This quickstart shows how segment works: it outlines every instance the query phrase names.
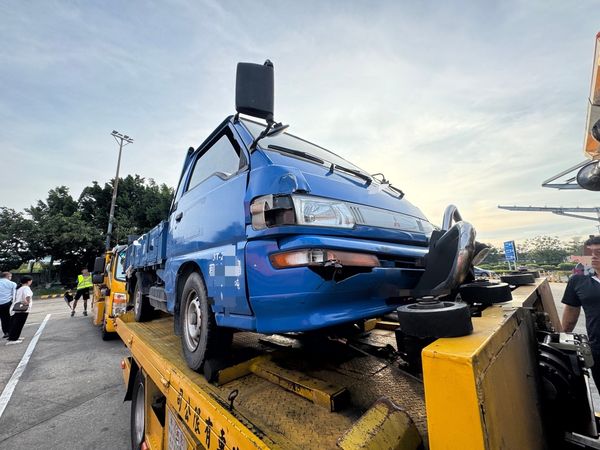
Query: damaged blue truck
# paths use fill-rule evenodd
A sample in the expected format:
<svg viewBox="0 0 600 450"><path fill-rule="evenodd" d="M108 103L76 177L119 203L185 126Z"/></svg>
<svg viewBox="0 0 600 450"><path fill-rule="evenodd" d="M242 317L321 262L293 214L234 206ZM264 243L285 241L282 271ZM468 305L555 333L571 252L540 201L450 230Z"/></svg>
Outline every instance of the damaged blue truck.
<svg viewBox="0 0 600 450"><path fill-rule="evenodd" d="M234 331L244 330L262 333L306 332L382 316L424 294L447 293L464 280L475 256L483 253L474 242L475 231L461 220L452 237L452 250L443 268L433 271L426 281L427 289L418 289L431 254L432 237L446 232L437 230L420 211L380 174L373 176L332 152L286 132L287 126L273 121L273 66L268 62L263 65L244 63L238 65L236 93L236 114L225 119L199 147L188 149L168 218L129 246L127 256L128 287L137 321L150 320L158 309L174 315L174 332L182 337L182 347L188 366L198 371L206 360L228 350ZM445 220L448 229L453 219L460 219L458 211L450 209Z"/></svg>

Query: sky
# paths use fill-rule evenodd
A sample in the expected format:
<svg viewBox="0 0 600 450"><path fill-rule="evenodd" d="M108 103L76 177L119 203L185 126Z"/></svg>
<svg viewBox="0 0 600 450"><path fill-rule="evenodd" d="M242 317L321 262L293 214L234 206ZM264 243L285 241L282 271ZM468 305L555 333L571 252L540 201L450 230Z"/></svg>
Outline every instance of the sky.
<svg viewBox="0 0 600 450"><path fill-rule="evenodd" d="M118 148L110 133L115 129L135 139L123 152L120 175L135 174L175 187L187 147L198 145L234 108L235 66L240 61L261 63L268 57L275 65L275 118L290 125L290 132L330 149L371 173L382 172L435 224L440 224L445 206L453 203L477 230L478 240L498 245L507 240L520 241L544 234L566 239L597 233L596 222L562 217L547 213L511 212L498 209L497 205L546 206L600 206L599 194L582 190L560 191L540 187L544 180L584 160L583 141L596 32L600 31L599 1L392 1L276 1L50 1L3 0L0 4L0 204L21 211L47 196L48 189L65 184L75 198L94 180L103 184L115 176Z"/></svg>

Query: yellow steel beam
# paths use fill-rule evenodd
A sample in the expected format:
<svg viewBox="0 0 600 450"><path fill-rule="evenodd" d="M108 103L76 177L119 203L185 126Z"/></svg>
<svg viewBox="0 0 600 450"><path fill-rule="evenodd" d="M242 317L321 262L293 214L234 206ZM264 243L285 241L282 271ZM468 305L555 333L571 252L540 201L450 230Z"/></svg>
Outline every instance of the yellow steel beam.
<svg viewBox="0 0 600 450"><path fill-rule="evenodd" d="M251 365L251 371L256 375L282 387L289 391L301 396L320 406L330 409L330 411L336 411L344 407L347 403L349 399L349 393L345 387L340 387L312 377L299 372L285 369L268 360L262 360Z"/></svg>
<svg viewBox="0 0 600 450"><path fill-rule="evenodd" d="M381 449L398 450L417 450L422 448L422 440L414 423L408 414L389 400L385 398L380 398L371 407L337 442L338 446L344 450L377 450Z"/></svg>

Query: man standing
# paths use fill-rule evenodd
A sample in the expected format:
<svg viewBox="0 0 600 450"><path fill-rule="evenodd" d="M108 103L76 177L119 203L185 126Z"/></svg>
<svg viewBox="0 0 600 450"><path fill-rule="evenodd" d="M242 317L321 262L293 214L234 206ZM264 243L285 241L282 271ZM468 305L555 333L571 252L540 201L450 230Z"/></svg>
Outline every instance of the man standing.
<svg viewBox="0 0 600 450"><path fill-rule="evenodd" d="M83 315L87 317L87 302L89 298L89 291L93 286L92 277L87 268L82 269L82 274L78 275L78 280L77 289L71 313L72 318L75 314L75 310L79 299L83 296L84 308Z"/></svg>
<svg viewBox="0 0 600 450"><path fill-rule="evenodd" d="M592 369L592 376L597 387L600 389L600 278L596 275L600 273L600 236L596 236L586 240L585 245L591 250L592 256L592 267L595 271L589 275L581 274L572 275L568 282L562 301L566 305L563 313L562 324L565 332L572 332L578 320L581 308L583 307L586 319L586 327L593 356L594 362Z"/></svg>
<svg viewBox="0 0 600 450"><path fill-rule="evenodd" d="M10 314L10 308L14 299L16 290L16 283L11 281L12 275L10 272L2 272L0 275L0 321L4 339L8 337L9 333L11 319Z"/></svg>

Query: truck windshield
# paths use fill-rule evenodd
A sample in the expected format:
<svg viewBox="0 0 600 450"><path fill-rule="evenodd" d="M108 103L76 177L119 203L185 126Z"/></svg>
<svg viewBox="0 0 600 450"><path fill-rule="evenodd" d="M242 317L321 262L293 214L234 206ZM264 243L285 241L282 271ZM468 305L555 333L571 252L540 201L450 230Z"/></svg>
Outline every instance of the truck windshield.
<svg viewBox="0 0 600 450"><path fill-rule="evenodd" d="M123 251L119 252L116 259L115 278L120 281L126 281L125 268L125 261L126 253L124 249Z"/></svg>
<svg viewBox="0 0 600 450"><path fill-rule="evenodd" d="M287 153L323 164L334 164L347 172L352 173L356 172L368 177L368 173L339 156L319 146L287 133L283 133L276 136L263 138L258 145L265 150L274 151L281 153ZM241 120L255 138L265 129L265 126L245 119Z"/></svg>

